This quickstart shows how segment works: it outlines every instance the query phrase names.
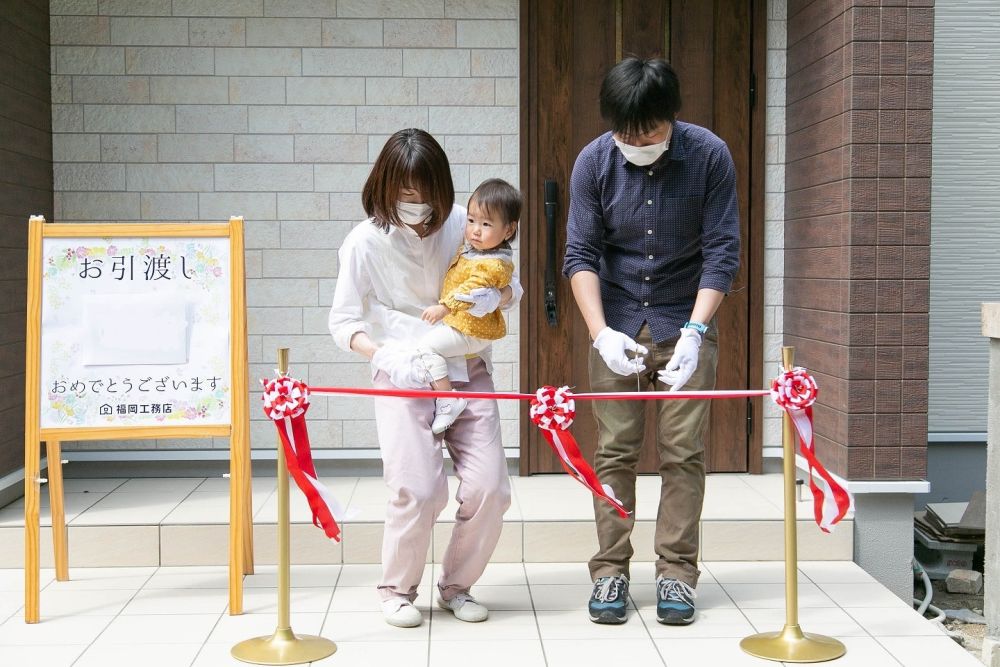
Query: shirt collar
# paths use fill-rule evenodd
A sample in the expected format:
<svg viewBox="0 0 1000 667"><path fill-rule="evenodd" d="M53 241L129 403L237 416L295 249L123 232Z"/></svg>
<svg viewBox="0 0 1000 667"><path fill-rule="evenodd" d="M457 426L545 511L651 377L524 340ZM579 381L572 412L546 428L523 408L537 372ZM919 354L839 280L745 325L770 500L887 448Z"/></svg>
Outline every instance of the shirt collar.
<svg viewBox="0 0 1000 667"><path fill-rule="evenodd" d="M422 237L410 226L404 223L400 226L390 225L386 233L389 236L397 236L410 241L419 241L428 237Z"/></svg>
<svg viewBox="0 0 1000 667"><path fill-rule="evenodd" d="M484 259L497 258L511 260L513 252L512 247L509 242L505 241L495 248L484 250L478 250L467 241L464 241L459 253L467 256Z"/></svg>
<svg viewBox="0 0 1000 667"><path fill-rule="evenodd" d="M684 123L675 121L670 141L666 152L654 163L645 167L638 167L641 169L651 169L655 170L661 168L668 161L683 161L686 155L685 146L685 138L686 132ZM619 164L623 166L630 164L614 143L613 133L608 133L609 140L613 149L617 150L618 160Z"/></svg>

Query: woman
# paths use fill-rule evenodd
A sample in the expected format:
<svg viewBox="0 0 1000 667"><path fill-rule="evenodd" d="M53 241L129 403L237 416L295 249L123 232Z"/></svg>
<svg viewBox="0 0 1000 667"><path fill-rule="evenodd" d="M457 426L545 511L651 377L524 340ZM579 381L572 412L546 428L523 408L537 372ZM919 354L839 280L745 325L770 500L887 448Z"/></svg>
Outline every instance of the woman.
<svg viewBox="0 0 1000 667"><path fill-rule="evenodd" d="M432 326L421 320L422 311L437 302L444 274L464 237L467 210L454 204L454 188L448 161L440 145L425 131L407 128L390 137L376 161L362 192L363 205L369 220L350 231L339 252L340 269L328 324L337 346L371 359L375 388L427 388L430 379L415 350L406 347ZM489 611L470 596L470 589L482 573L499 539L503 515L511 500L501 439L498 407L494 400L470 400L467 408L441 437L432 433L435 399L379 397L375 399L376 423L386 483L390 490L382 549L383 577L379 587L385 621L400 628L420 626L423 617L413 604L424 567L434 522L447 503L448 491L440 437L444 438L460 482L457 497L460 505L451 539L442 561L438 603L462 621L485 621ZM493 391L489 348L476 357L448 359L448 373L459 391ZM482 316L502 305L507 309L517 304L522 291L516 277L502 292L488 287L470 294L471 314Z"/></svg>

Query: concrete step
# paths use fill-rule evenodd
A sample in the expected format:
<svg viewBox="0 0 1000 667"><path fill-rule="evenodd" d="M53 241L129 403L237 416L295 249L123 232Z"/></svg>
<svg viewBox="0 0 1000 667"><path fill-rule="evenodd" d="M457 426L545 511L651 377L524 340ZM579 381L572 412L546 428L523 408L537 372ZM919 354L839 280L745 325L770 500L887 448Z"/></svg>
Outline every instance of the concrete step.
<svg viewBox="0 0 1000 667"><path fill-rule="evenodd" d="M71 567L215 565L228 562L228 481L214 478L67 480L65 497ZM565 475L512 478L513 497L493 562L586 562L597 546L589 491ZM784 559L784 526L781 501L781 480L779 475L710 475L701 524L701 561L779 561ZM292 562L297 564L380 563L386 490L380 478L337 478L325 480L338 498L361 512L356 520L344 523L341 543L334 543L312 524L305 499L293 485L291 496ZM831 534L822 533L811 519L812 505L807 492L798 504L798 556L801 561L853 559L853 524L847 519ZM275 564L277 544L275 479L255 478L253 496L255 563ZM653 538L659 477L643 477L638 478L636 520L632 539L637 563L655 560ZM0 510L0 567L23 567L23 499ZM427 562L440 562L452 529L457 504L453 499L436 524ZM51 535L47 497L43 495L41 545L43 567L52 566ZM452 497L457 489L457 480L451 479Z"/></svg>

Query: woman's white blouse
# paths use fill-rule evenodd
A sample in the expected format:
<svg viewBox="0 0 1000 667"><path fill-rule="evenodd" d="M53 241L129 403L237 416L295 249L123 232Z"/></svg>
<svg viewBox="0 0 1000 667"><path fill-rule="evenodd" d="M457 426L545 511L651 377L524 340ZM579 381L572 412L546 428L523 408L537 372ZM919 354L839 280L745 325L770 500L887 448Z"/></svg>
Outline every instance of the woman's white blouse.
<svg viewBox="0 0 1000 667"><path fill-rule="evenodd" d="M409 227L391 227L387 234L368 220L355 227L345 239L339 252L339 272L329 319L329 328L337 346L349 352L351 339L357 332L365 332L377 345L392 341L410 345L433 326L419 319L424 309L438 302L443 279L452 259L463 241L467 217L466 209L456 204L442 227L434 234L422 239ZM448 359L449 378L458 381L467 381L467 370L464 358ZM511 284L513 297L505 309L516 307L523 293L516 268ZM491 369L490 348L479 354Z"/></svg>

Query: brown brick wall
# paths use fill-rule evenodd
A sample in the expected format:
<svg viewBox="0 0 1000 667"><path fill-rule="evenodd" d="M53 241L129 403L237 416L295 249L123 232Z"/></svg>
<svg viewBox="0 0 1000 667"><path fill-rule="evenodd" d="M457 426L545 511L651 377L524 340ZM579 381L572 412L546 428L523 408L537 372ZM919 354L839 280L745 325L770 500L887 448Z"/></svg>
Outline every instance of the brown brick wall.
<svg viewBox="0 0 1000 667"><path fill-rule="evenodd" d="M31 213L40 213L52 220L52 166L51 105L48 2L40 0L0 3L0 227L0 387L0 477L23 467L24 349L26 299L27 219Z"/></svg>
<svg viewBox="0 0 1000 667"><path fill-rule="evenodd" d="M813 371L821 387L815 418L818 453L832 470L851 479L923 478L926 474L928 293L930 222L931 99L933 60L933 0L789 0L787 28L785 256L784 341L796 347L796 362Z"/></svg>

